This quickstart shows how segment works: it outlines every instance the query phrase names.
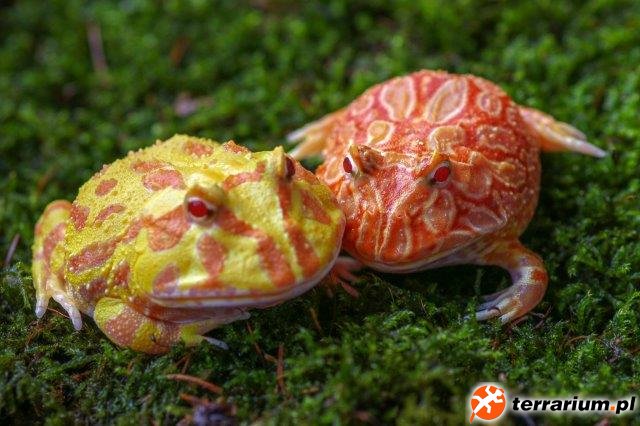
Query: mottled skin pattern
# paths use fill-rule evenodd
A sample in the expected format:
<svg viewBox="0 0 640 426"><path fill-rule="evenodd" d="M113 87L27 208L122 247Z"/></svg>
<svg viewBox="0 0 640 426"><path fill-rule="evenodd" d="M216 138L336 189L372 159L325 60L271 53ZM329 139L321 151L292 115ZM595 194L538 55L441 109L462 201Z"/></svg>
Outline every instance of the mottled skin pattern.
<svg viewBox="0 0 640 426"><path fill-rule="evenodd" d="M583 133L536 110L518 106L498 87L484 79L468 75L455 75L444 72L420 71L372 87L346 107L293 133L289 139L303 141L291 154L296 159L323 152L324 161L315 174L333 190L348 220L342 247L358 261L376 270L401 273L457 264L469 263L499 265L511 273L513 286L488 298L477 313L478 320L498 316L505 322L518 318L533 308L543 296L547 285L547 274L541 259L517 241L533 216L538 197L540 182L540 149L552 151L571 150L602 157L604 152L586 142ZM352 277L348 270L342 270L342 276Z"/></svg>
<svg viewBox="0 0 640 426"><path fill-rule="evenodd" d="M64 307L77 329L81 327L80 311L92 317L100 328L114 343L148 353L162 353L179 340L195 345L206 338L202 334L218 325L248 317L247 309L274 305L308 290L329 271L339 251L344 225L344 217L331 193L314 175L286 156L281 147L269 152L252 153L230 141L221 145L208 140L184 136L177 136L134 153L105 167L82 186L74 202L58 201L49 204L35 228L33 274L37 297L36 315L43 316L51 296Z"/></svg>

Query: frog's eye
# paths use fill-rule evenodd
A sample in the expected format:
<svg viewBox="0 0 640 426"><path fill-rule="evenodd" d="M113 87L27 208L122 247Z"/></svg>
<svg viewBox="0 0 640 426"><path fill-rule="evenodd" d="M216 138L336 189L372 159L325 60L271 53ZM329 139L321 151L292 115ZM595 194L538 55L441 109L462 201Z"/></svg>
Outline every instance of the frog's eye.
<svg viewBox="0 0 640 426"><path fill-rule="evenodd" d="M286 179L289 179L294 176L295 172L296 172L295 163L293 159L287 155L285 155L284 168L284 174Z"/></svg>
<svg viewBox="0 0 640 426"><path fill-rule="evenodd" d="M356 171L356 167L352 159L348 156L346 156L343 160L342 166L344 171L349 174L354 174Z"/></svg>
<svg viewBox="0 0 640 426"><path fill-rule="evenodd" d="M444 186L448 181L451 175L451 165L449 161L445 160L438 165L430 174L428 178L430 184L434 186Z"/></svg>
<svg viewBox="0 0 640 426"><path fill-rule="evenodd" d="M186 202L186 207L189 214L193 220L199 222L204 221L210 218L215 212L215 206L198 197L189 197Z"/></svg>

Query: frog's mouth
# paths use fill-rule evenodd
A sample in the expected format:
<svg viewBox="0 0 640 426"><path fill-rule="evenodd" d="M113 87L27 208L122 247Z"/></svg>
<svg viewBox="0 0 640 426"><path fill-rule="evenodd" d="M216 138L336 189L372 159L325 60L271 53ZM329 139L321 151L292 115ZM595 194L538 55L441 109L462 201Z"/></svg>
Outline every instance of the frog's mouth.
<svg viewBox="0 0 640 426"><path fill-rule="evenodd" d="M174 294L151 295L149 300L158 305L170 308L209 308L213 309L220 308L265 308L273 306L300 295L311 289L323 278L327 275L333 266L340 250L336 250L332 261L328 263L326 267L302 282L298 283L272 291L244 290L233 289L221 290L201 290L188 293L178 291Z"/></svg>
<svg viewBox="0 0 640 426"><path fill-rule="evenodd" d="M482 240L482 236L469 240L466 244L455 247L448 250L442 251L411 262L383 262L379 261L362 259L358 258L365 265L377 271L389 273L409 273L463 263L471 263L471 259L469 255L469 248Z"/></svg>

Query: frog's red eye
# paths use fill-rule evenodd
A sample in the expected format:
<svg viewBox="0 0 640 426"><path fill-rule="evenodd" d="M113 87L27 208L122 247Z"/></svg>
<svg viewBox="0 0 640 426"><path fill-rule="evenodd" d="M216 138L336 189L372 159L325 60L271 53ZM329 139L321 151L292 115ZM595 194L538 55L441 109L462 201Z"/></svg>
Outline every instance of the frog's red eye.
<svg viewBox="0 0 640 426"><path fill-rule="evenodd" d="M187 209L189 213L193 218L197 220L201 219L205 219L213 213L213 209L203 200L199 198L190 198L187 202Z"/></svg>
<svg viewBox="0 0 640 426"><path fill-rule="evenodd" d="M431 174L430 183L434 185L443 184L448 180L451 174L451 167L449 161L445 161L437 166L435 170Z"/></svg>
<svg viewBox="0 0 640 426"><path fill-rule="evenodd" d="M343 161L342 165L345 172L351 174L353 173L355 168L353 163L351 159L348 156L344 158Z"/></svg>
<svg viewBox="0 0 640 426"><path fill-rule="evenodd" d="M295 163L293 159L288 156L285 156L285 178L289 179L290 178L295 174Z"/></svg>

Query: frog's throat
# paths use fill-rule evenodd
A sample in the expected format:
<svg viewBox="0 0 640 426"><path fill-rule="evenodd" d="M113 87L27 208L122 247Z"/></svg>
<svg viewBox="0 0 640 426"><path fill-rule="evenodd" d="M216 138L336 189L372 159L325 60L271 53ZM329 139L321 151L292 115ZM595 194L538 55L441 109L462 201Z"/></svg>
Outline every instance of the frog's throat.
<svg viewBox="0 0 640 426"><path fill-rule="evenodd" d="M245 309L258 308L265 308L279 304L285 301L303 294L312 288L330 272L338 256L340 250L337 248L334 252L330 262L322 269L308 279L302 282L283 289L270 292L265 292L258 294L249 292L236 294L232 296L226 295L223 297L200 297L178 296L173 297L169 296L160 297L156 296L150 296L150 300L154 303L165 307L174 308L241 308Z"/></svg>
<svg viewBox="0 0 640 426"><path fill-rule="evenodd" d="M472 259L475 257L474 254L482 250L482 242L486 234L475 238L463 245L458 246L446 251L439 252L433 255L411 262L385 262L373 260L369 260L354 256L359 261L368 267L377 271L389 273L408 273L431 269L458 264L472 263Z"/></svg>

